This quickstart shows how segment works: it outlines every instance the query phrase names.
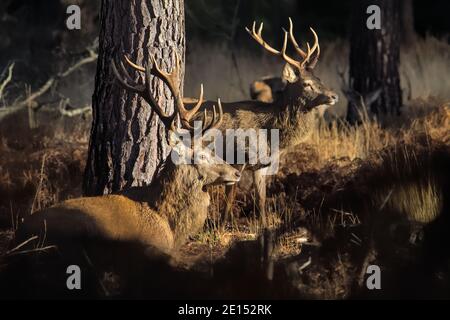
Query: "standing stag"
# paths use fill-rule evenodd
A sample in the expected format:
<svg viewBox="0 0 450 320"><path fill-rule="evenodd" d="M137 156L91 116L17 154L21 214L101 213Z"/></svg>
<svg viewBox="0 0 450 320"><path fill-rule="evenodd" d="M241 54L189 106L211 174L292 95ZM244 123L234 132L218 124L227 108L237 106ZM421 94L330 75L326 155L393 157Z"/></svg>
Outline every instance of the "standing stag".
<svg viewBox="0 0 450 320"><path fill-rule="evenodd" d="M320 48L316 32L310 28L315 40L312 48L308 42L306 52L301 49L293 34L293 23L289 18L289 31L284 31L284 39L281 51L275 49L262 38L263 22L256 31L255 21L251 30L246 28L247 32L251 35L254 40L270 53L280 57L286 62L283 73L284 88L273 102L268 102L252 100L228 103L223 103L223 120L219 128L224 132L228 129L279 129L279 155L283 154L287 149L305 141L312 132L315 122L315 116L312 110L320 106L336 104L339 95L324 86L319 78L314 76L313 70L318 61L320 53ZM265 176L268 168L260 165L246 165L244 169L253 171L253 181L255 188L257 205L264 224L265 222L266 183ZM228 220L231 216L236 187L236 185L226 187L227 203L223 219ZM289 56L286 52L289 39L299 57L295 59ZM205 101L203 108L210 106L214 103Z"/></svg>
<svg viewBox="0 0 450 320"><path fill-rule="evenodd" d="M296 81L292 69L293 64L285 59L286 63L284 66L281 77L272 75L266 76L252 82L249 91L251 99L269 103L282 103L282 100L287 93L289 95L298 94L291 91L296 88L291 86L290 92L286 92L286 87L288 84ZM314 61L306 62L307 66L306 67L312 74L312 70L317 62L320 54L320 47L318 43L318 37L314 30L310 28L314 36L317 47L310 48L307 42L307 53L300 49L293 35L293 24L291 18L289 18L289 37L293 43L294 47L302 58L310 53L314 55L314 50L318 50L315 54ZM278 51L269 46L262 38L261 33L263 24L260 25L260 29L256 32L254 23L252 30L246 29L256 41L269 51L277 55L279 55ZM323 87L321 80L313 76L313 80Z"/></svg>
<svg viewBox="0 0 450 320"><path fill-rule="evenodd" d="M192 109L186 109L182 101L178 77L179 59L176 55L176 66L171 74L160 70L153 57L150 65L145 68L138 66L125 57L125 61L133 70L144 71L144 84L134 83L122 60L118 66L113 60L112 68L120 84L131 93L135 93L142 97L158 115L165 126L173 152L177 156L168 157L161 172L151 185L142 187L134 187L117 194L68 200L29 216L19 228L16 234L17 241L23 241L34 235L41 235L45 232L45 237L51 242L57 243L67 241L74 243L87 239L114 240L137 242L147 247L158 249L166 253L170 253L184 243L190 235L197 233L203 226L206 219L210 198L206 188L211 185L222 184L232 185L240 180L240 172L220 159L215 158L199 146L194 148L190 145L186 145L178 135L181 131L175 125L179 116L182 126L190 132L193 128L189 126L189 122L197 113L203 101L203 87L198 101ZM175 111L168 115L158 104L152 95L148 86L151 75L161 79L169 88L175 99ZM220 100L218 102L219 114L215 109L209 125L206 110L202 124L202 134L219 126L223 116Z"/></svg>

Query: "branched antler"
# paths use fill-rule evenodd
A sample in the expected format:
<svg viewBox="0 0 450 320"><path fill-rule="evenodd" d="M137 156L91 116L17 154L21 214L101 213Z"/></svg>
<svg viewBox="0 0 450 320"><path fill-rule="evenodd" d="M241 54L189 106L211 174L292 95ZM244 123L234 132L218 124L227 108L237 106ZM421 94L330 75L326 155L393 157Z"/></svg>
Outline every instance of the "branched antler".
<svg viewBox="0 0 450 320"><path fill-rule="evenodd" d="M144 84L134 83L123 62L119 63L121 74L119 71L115 61L113 60L111 65L114 73L120 84L127 90L141 96L159 116L165 127L169 130L176 131L175 123L178 114L182 125L185 129L194 130L190 123L199 110L203 102L204 93L202 84L200 87L200 95L198 100L194 107L188 110L184 105L182 96L179 88L180 86L178 75L180 66L180 60L178 54L174 51L175 66L171 72L166 72L161 69L152 55L150 62L145 68L134 63L125 54L124 60L130 67L136 71L144 73ZM167 114L156 101L151 92L150 79L152 75L163 81L168 87L174 97L175 103L175 110L171 114ZM213 117L210 124L207 124L207 113L205 109L204 114L203 125L202 132L219 126L223 116L222 106L219 99L218 103L219 109L219 116L218 116L214 105L213 110Z"/></svg>
<svg viewBox="0 0 450 320"><path fill-rule="evenodd" d="M284 35L283 46L281 51L276 50L265 41L262 36L263 24L262 22L256 32L256 22L253 22L252 29L246 28L246 31L251 35L253 39L257 42L265 49L271 53L275 55L281 56L285 61L301 70L308 68L314 68L318 60L320 53L320 48L317 34L311 27L310 29L313 34L315 41L313 47L311 48L308 42L307 44L307 52L304 52L300 47L294 36L293 31L293 25L292 20L293 19L289 18L289 31L284 30ZM302 59L297 61L286 54L288 36L296 51ZM315 56L312 60L311 57L315 52Z"/></svg>

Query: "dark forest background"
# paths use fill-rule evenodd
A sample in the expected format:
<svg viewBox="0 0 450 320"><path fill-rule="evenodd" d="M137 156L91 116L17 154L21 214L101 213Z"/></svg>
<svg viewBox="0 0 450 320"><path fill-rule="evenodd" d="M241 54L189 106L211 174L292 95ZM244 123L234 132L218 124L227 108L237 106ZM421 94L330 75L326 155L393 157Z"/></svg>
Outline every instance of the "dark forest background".
<svg viewBox="0 0 450 320"><path fill-rule="evenodd" d="M320 59L313 73L326 87L338 93L339 102L328 108L316 108L317 121L309 137L282 157L279 174L272 177L267 190L270 227L280 228L275 269L277 282L261 282L261 241L250 242L266 227L255 213L255 199L250 179L241 179L237 194L235 224L222 226L219 218L226 199L220 187L212 188L208 222L203 230L182 249L182 268L194 265L201 271L201 279L215 278L216 282L207 282L208 291L223 290L234 298L254 298L266 293L278 298L276 289L297 288L294 297L331 299L362 298L371 294L376 298L449 298L450 288L450 213L449 209L450 109L450 21L447 0L401 0L402 12L412 3L412 15L404 15L399 42L392 40L388 51L370 50L379 39L365 31L364 16L353 14L373 0L185 0L186 52L183 97L197 97L200 83L204 83L206 99L231 102L250 98L249 85L264 76L280 77L284 61L264 51L244 30L255 21L264 23L264 38L277 49L282 45L282 27L288 27L288 16L294 20L296 38L303 47L312 40L310 25L318 32L321 50ZM81 196L93 115L92 106L95 83L101 0L0 0L0 286L6 278L19 297L25 297L25 288L42 299L45 295L33 282L59 286L53 279L56 272L37 256L39 263L26 269L31 281L24 281L22 269L11 265L15 278L2 270L2 257L7 256L21 218L64 200ZM400 83L400 90L396 90L401 111L399 116L373 119L364 111L360 126L343 122L354 99L356 107L370 107L369 93L378 91L376 80L383 85L391 83L380 70L388 70ZM110 287L112 297L122 292L162 294L152 288L155 279L166 291L172 289L161 273L149 272L146 264L130 263L134 250L128 250L119 260L139 267L137 272L129 268L131 282L128 289L125 273L124 287L116 294L117 281L111 276L100 278L101 272L92 272L93 282ZM385 266L380 294L364 291L364 271L369 264ZM66 8L73 3L81 6L81 30L66 29ZM166 275L171 281L195 291L202 288L195 271L193 281L187 285L171 272ZM352 70L356 70L361 84L366 78L376 86L361 89L351 84ZM397 39L390 31L400 29L391 20L378 34L384 38ZM399 59L385 68L386 63L372 63L388 56ZM10 291L0 289L0 296L15 297ZM120 159L128 162L128 153L118 152ZM392 4L391 0L377 0L377 3ZM305 237L313 242L303 248ZM237 249L227 251L234 241ZM98 83L108 82L100 75ZM264 250L264 259L271 255Z"/></svg>
<svg viewBox="0 0 450 320"><path fill-rule="evenodd" d="M54 68L58 68L58 64L54 62L58 57L75 55L87 45L97 36L99 21L98 17L100 1L72 0L3 0L0 5L0 61L3 66L10 60L18 61L15 79L24 81L30 77L34 80L46 79L46 72L52 72ZM348 37L352 0L338 1L317 0L313 1L291 0L186 0L186 25L188 54L191 42L211 43L230 42L239 47L256 48L256 44L248 39L243 27L251 25L252 20L265 21L264 33L266 38L271 40L277 45L281 43L280 29L286 25L287 17L291 16L295 22L296 30L306 30L311 25L318 31L322 41ZM414 0L414 26L417 33L422 36L429 34L439 38L446 37L450 29L450 20L446 9L447 0L428 1L424 0ZM69 4L80 4L82 11L82 29L78 31L70 31L65 28L66 9Z"/></svg>

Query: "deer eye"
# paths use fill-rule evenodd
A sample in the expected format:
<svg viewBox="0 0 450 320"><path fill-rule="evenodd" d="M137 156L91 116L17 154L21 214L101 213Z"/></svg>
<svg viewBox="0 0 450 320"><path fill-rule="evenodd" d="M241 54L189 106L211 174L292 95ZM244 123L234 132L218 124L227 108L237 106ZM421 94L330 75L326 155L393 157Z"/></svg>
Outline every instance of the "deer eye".
<svg viewBox="0 0 450 320"><path fill-rule="evenodd" d="M311 89L312 91L313 87L312 84L309 82L305 82L304 87L305 88Z"/></svg>

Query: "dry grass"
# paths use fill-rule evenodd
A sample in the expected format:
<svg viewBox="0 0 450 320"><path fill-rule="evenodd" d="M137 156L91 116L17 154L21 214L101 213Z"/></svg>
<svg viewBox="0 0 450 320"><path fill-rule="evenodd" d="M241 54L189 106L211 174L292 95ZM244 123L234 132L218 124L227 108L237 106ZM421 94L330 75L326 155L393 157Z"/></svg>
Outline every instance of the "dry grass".
<svg viewBox="0 0 450 320"><path fill-rule="evenodd" d="M443 197L438 184L431 180L406 182L404 176L417 168L415 149L415 145L420 145L430 152L436 143L449 146L450 139L450 104L436 99L428 99L428 104L421 98L405 106L404 116L388 120L383 127L377 122L366 121L360 126L349 126L342 122L322 123L307 142L308 148L303 145L291 151L283 160L284 166L280 175L285 176L294 174L299 175L306 170L314 170L322 174L330 174L335 176L335 184L339 184L339 180L343 181L362 168L376 172L383 165L394 166L389 173L379 173L383 175L392 174L392 184L389 188L376 191L373 201L375 207L380 207L383 202L386 207L401 212L412 220L424 222L436 217L442 208ZM347 212L337 207L326 209L331 211L323 218L321 203L317 202L316 207L307 209L302 206L302 200L297 199L297 189L289 194L284 193L273 195L267 201L267 225L262 225L261 218L255 215L255 205L253 193L241 194L235 208L235 215L242 217L228 226L221 225L219 217L225 201L222 187L212 191L212 218L201 239L224 245L230 243L233 233L236 239L242 239L246 235L253 238L265 228L275 228L282 225L294 228L295 221L306 216L307 224L326 234L332 234L336 226L344 227L361 223L357 213ZM409 160L403 161L401 167L396 167L397 162L395 152L400 148L401 157ZM306 164L297 160L307 158ZM331 165L331 172L327 171ZM346 167L351 167L350 172Z"/></svg>
<svg viewBox="0 0 450 320"><path fill-rule="evenodd" d="M450 95L447 76L450 72L449 45L428 37L402 56L401 74L406 97L411 87L412 100L406 102L402 117L388 120L382 124L365 120L361 126L351 127L338 120L327 123L318 123L317 129L306 143L290 151L282 163L282 167L277 177L273 177L268 190L267 224L263 225L255 210L255 198L251 191L239 190L235 207L235 219L231 225L221 225L219 216L224 207L224 190L220 187L211 190L212 202L210 216L204 230L187 245L185 255L194 254L188 250L208 251L211 260L220 255L236 240L254 240L263 229L283 227L284 234L278 239L277 256L281 258L301 253L303 241L318 242L344 228L353 228L365 223L362 207L348 206L348 202L360 203L366 200L371 214L384 210L400 212L410 219L421 222L428 222L434 219L442 209L444 195L439 181L429 171L424 171L419 180L406 183L405 178L417 173L416 149L423 153L431 152L436 145L450 146ZM81 194L81 178L86 157L88 138L86 123L76 131L71 123L64 123L56 129L40 133L23 131L21 137L8 136L5 129L0 137L0 224L2 229L15 228L20 217L33 211ZM226 52L220 46L195 50L198 54L187 56L186 96L197 94L198 84L203 81L208 98L213 99L219 96L225 100L246 99L247 88L238 87L237 75ZM340 88L337 68L345 69L348 47L342 40L331 44L324 44L323 56L316 72L330 87ZM266 55L256 56L242 51L238 58L243 82L247 84L258 77L268 74L279 74L281 66L278 60ZM344 292L335 293L337 282L349 276L342 261L338 259L339 279L321 279L321 283L329 282L330 297L342 296ZM344 241L362 246L364 236L355 232L350 240ZM394 150L401 150L402 157L410 160L397 165ZM336 114L344 114L346 102L342 99L336 110ZM372 187L373 177L387 180L382 184Z"/></svg>
<svg viewBox="0 0 450 320"><path fill-rule="evenodd" d="M349 126L340 120L323 123L318 123L317 129L306 143L308 147L303 146L290 152L284 162L281 175L300 174L306 170L321 170L331 165L336 167L332 174L339 175L339 169L352 164L352 169L349 173L355 172L367 161L379 160L379 153L405 144L414 145L420 137L426 137L429 146L436 142L449 146L450 130L450 96L448 74L450 74L450 49L448 44L428 36L409 49L402 51L400 71L405 104L401 118L386 119L383 125L366 119L361 126ZM322 230L333 230L335 225L348 224L359 219L357 215L334 208L335 212L323 220L320 205L309 211L302 207L295 195L275 195L268 201L269 223L265 226L261 225L261 219L250 212L254 209L254 196L250 193L241 194L234 213L242 218L233 222L232 226L224 227L217 218L224 205L223 191L214 190L213 195L212 218L200 239L228 245L233 234L242 239L243 233L252 236L267 227L273 228L294 220L292 217L307 216L310 225L321 226ZM200 54L189 55L187 62L185 96L195 96L199 82L205 83L205 88L209 99L220 97L228 101L248 99L248 88L239 87L239 80L228 53L223 47L215 46L193 51ZM386 206L403 204L402 211L412 210L410 214L419 218L421 212L436 212L439 208L442 198L432 182L419 184L402 185L392 194ZM343 41L323 45L321 60L315 73L330 87L339 90L342 84L336 70L348 70L348 64L345 58L348 54L348 45ZM270 74L279 75L283 66L278 59L265 54L255 56L246 52L241 52L238 57L239 70L244 83L248 84L256 78ZM347 102L343 98L332 112L339 116L344 116ZM299 163L293 159L306 158L306 163ZM379 196L385 198L388 191L379 191ZM308 155L303 155L306 149L310 151ZM196 48L198 44L193 44L191 48ZM410 196L415 199L409 202Z"/></svg>
<svg viewBox="0 0 450 320"><path fill-rule="evenodd" d="M449 132L450 120L450 103L438 102L430 98L425 108L420 101L413 101L405 107L405 115L398 119L390 119L383 128L378 122L373 122L365 120L361 126L349 126L344 123L335 121L330 124L321 124L318 129L312 136L309 142L317 152L318 158L318 164L322 165L331 160L346 159L350 160L361 159L365 159L370 155L391 146L401 143L414 143L414 139L422 135L426 135L431 139L448 143L450 136Z"/></svg>
<svg viewBox="0 0 450 320"><path fill-rule="evenodd" d="M322 124L307 143L309 148L300 147L291 151L284 161L286 167L280 172L282 184L290 184L282 177L292 175L299 177L307 170L316 171L326 181L326 176L330 175L332 190L318 193L312 205L305 205L311 197L297 197L297 191L313 195L328 182L312 181L301 190L270 194L267 205L267 224L263 225L261 217L255 215L254 196L243 191L235 207L236 218L231 225L223 226L218 218L225 202L223 189L213 190L212 218L205 229L197 239L201 243L207 243L211 246L218 245L227 247L234 241L246 239L256 239L264 228L274 229L281 227L294 238L301 238L301 231L297 231L298 223L319 234L322 239L333 236L337 228L349 228L361 225L362 217L368 213L341 208L344 204L323 205L324 199L333 197L346 188L346 182L356 176L368 173L376 175L367 181L361 181L360 190L366 190L359 195L351 195L347 202L358 202L365 198L370 203L369 214L378 215L378 211L387 211L402 215L408 220L423 223L430 223L441 213L444 199L442 192L442 184L432 178L438 168L428 168L425 163L419 162L417 153L432 153L435 144L449 146L450 130L450 105L430 99L424 111L423 99L409 104L410 110L400 119L391 119L385 127L376 122L365 121L361 126L353 127L342 123ZM282 236L278 241L277 250L283 255L295 255L299 250L299 245ZM373 180L388 181L381 185L371 185ZM354 235L352 242L360 245L358 236ZM306 166L297 159L306 158L308 162ZM417 179L409 179L415 175ZM305 149L309 154L305 156Z"/></svg>
<svg viewBox="0 0 450 320"><path fill-rule="evenodd" d="M375 195L375 201L381 210L386 209L390 211L398 212L413 222L425 223L429 223L435 220L439 215L443 207L444 198L439 184L430 177L427 182L419 183L405 183L397 185L393 185L391 189L382 191Z"/></svg>

